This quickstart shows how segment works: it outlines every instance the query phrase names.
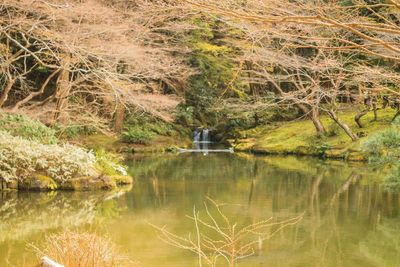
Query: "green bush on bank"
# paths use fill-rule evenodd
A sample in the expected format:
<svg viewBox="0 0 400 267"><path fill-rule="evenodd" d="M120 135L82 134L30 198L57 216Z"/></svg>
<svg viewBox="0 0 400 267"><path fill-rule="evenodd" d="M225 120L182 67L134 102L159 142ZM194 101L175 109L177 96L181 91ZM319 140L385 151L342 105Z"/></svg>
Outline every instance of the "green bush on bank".
<svg viewBox="0 0 400 267"><path fill-rule="evenodd" d="M129 126L131 127L126 127L124 131L122 133L122 140L127 143L146 144L148 144L154 137L154 133L148 129L140 127L141 126Z"/></svg>
<svg viewBox="0 0 400 267"><path fill-rule="evenodd" d="M126 176L127 174L126 167L120 164L121 160L122 162L122 157L118 155L107 152L103 149L96 151L96 161L95 166L96 170L97 170L106 175L122 175Z"/></svg>
<svg viewBox="0 0 400 267"><path fill-rule="evenodd" d="M92 135L96 133L96 129L92 127L88 126L85 126L72 124L70 125L64 126L56 125L55 128L57 133L60 138L65 139L71 139L76 138L81 136L85 136Z"/></svg>
<svg viewBox="0 0 400 267"><path fill-rule="evenodd" d="M400 192L400 162L399 164L400 156L400 117L397 120L393 122L391 126L387 129L368 138L368 139L363 145L364 150L369 153L370 156L369 159L371 163L379 165L387 164L392 165L391 173L385 177L383 185L386 190L396 192Z"/></svg>
<svg viewBox="0 0 400 267"><path fill-rule="evenodd" d="M127 143L138 144L149 144L155 138L158 136L173 136L178 134L178 129L170 123L163 121L152 116L148 114L132 114L126 118L124 124L124 129L121 134L122 141Z"/></svg>
<svg viewBox="0 0 400 267"><path fill-rule="evenodd" d="M371 136L364 142L363 147L365 151L369 153L371 162L380 164L391 163L397 162L400 158L400 118L393 122L390 127L383 131Z"/></svg>
<svg viewBox="0 0 400 267"><path fill-rule="evenodd" d="M46 126L42 123L36 120L30 119L29 117L18 114L0 113L0 126L1 130L9 132L12 136L19 136L23 138L45 144L54 144L57 142L56 131L53 129Z"/></svg>

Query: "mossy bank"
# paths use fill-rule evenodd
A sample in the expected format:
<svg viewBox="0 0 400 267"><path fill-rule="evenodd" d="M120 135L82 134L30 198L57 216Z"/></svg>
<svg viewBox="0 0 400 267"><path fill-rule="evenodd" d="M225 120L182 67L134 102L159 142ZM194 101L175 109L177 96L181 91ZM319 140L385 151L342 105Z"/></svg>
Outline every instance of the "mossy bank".
<svg viewBox="0 0 400 267"><path fill-rule="evenodd" d="M325 115L321 120L327 127L327 135L317 135L311 121L307 120L303 120L260 126L250 130L241 131L236 139L228 140L236 151L247 152L259 154L275 154L282 155L286 154L301 155L306 155L330 158L344 159L352 161L364 161L368 159L367 153L363 151L362 146L367 138L381 131L389 126L394 115L395 111L381 111L377 120L375 122L372 114L368 114L362 119L366 122L364 128L359 128L354 120L355 112L345 112L340 115L341 119L351 127L357 134L360 138L356 141L353 141Z"/></svg>
<svg viewBox="0 0 400 267"><path fill-rule="evenodd" d="M114 190L124 186L131 185L133 184L133 178L129 176L115 175L109 176L105 175L76 177L63 182L59 182L48 176L40 174L33 174L25 179L15 179L8 182L2 179L0 181L0 190L10 190L33 191L52 191L57 190L80 191L107 190Z"/></svg>

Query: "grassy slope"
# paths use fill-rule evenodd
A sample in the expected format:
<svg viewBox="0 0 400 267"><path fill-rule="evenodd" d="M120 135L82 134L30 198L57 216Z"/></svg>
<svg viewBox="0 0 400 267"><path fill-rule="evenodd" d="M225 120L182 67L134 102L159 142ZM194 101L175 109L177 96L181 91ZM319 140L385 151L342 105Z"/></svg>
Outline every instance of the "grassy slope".
<svg viewBox="0 0 400 267"><path fill-rule="evenodd" d="M346 158L350 160L362 160L366 157L360 152L361 145L365 138L362 138L354 143L342 130L335 127L332 121L329 117L323 116L322 120L328 131L335 128L336 135L320 137L317 136L312 122L308 120L284 123L274 127L270 126L261 126L251 130L241 132L241 138L234 142L236 151L249 151L257 153L274 154L281 154L324 155L331 158ZM351 127L354 132L362 132L367 136L379 131L388 126L395 113L393 110L384 110L378 112L378 121L373 121L373 113L371 112L362 118L364 128L360 129L354 121L355 112L348 112L339 114L340 118Z"/></svg>

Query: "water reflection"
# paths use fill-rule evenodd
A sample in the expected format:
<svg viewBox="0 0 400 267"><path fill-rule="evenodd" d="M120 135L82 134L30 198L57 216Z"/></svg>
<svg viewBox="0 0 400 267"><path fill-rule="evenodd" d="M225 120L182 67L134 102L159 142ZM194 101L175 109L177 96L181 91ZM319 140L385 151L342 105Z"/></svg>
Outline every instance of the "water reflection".
<svg viewBox="0 0 400 267"><path fill-rule="evenodd" d="M124 191L114 192L99 192L95 193L83 192L51 192L47 193L31 192L20 192L6 191L0 193L0 266L32 266L36 258L33 249L28 249L28 244L32 242L36 243L40 243L46 233L52 232L64 229L80 229L94 224L102 218L112 218L119 217L123 203L117 203L116 199Z"/></svg>
<svg viewBox="0 0 400 267"><path fill-rule="evenodd" d="M2 194L0 200L0 266L7 266L11 255L27 255L24 248L25 242L40 240L46 231L57 231L64 227L86 228L90 227L109 235L144 266L196 266L194 256L169 246L159 241L154 231L148 224L166 225L174 232L182 234L193 230L191 222L184 216L190 214L195 204L200 210L206 195L219 202L235 204L229 208L228 215L240 222L254 222L272 216L283 218L292 217L305 211L305 217L301 223L284 231L262 246L261 250L254 256L241 262L241 266L400 266L400 219L399 208L400 199L397 194L383 192L379 185L382 175L380 170L374 170L363 164L348 164L341 162L324 162L316 159L287 157L256 157L244 155L217 154L208 156L183 154L183 155L136 156L127 162L136 181L132 190L124 195L115 194L111 196L89 193L59 193L53 196L38 194Z"/></svg>

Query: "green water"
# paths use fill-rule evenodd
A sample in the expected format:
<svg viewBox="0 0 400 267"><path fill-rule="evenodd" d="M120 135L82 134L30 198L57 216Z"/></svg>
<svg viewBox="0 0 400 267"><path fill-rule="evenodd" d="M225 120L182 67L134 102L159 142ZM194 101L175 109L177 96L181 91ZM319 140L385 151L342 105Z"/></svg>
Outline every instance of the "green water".
<svg viewBox="0 0 400 267"><path fill-rule="evenodd" d="M364 164L349 164L341 162L325 162L317 159L288 157L256 157L245 155L188 155L137 156L127 161L131 174L137 179L134 187L122 195L115 192L79 193L66 192L50 193L26 193L6 192L0 193L0 266L33 266L35 254L28 244L41 245L46 234L68 229L95 231L110 236L131 258L140 262L142 266L164 266L171 267L196 266L196 256L166 244L159 239L156 231L148 224L165 225L172 232L183 235L194 230L193 222L185 216L192 213L194 205L204 215L203 204L207 196L220 203L227 203L227 214L234 222L254 222L271 217L288 218L304 213L304 219L297 225L288 227L260 245L253 256L238 262L240 266L400 266L400 218L399 209L400 199L398 195L383 192L379 185L382 178L382 170L375 170Z"/></svg>

